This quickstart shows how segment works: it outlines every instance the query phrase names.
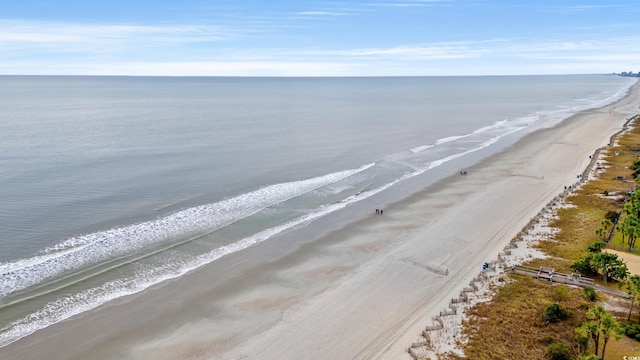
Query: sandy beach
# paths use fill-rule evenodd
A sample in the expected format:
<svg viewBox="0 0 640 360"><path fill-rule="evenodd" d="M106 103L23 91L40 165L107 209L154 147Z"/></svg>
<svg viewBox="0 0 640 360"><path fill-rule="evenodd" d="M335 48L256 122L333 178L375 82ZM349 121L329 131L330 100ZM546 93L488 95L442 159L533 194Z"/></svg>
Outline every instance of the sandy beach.
<svg viewBox="0 0 640 360"><path fill-rule="evenodd" d="M625 262L631 275L636 275L640 274L640 257L627 253L610 249L606 249L605 252L614 254L616 255Z"/></svg>
<svg viewBox="0 0 640 360"><path fill-rule="evenodd" d="M635 84L629 97L606 107L577 114L556 127L538 131L502 152L466 169L468 175L455 174L417 194L384 208L384 215L376 215L373 211L359 222L345 226L336 225L319 240L301 245L285 256L277 256L275 248L265 243L195 271L178 280L163 284L44 329L0 349L0 358L23 359L55 358L196 359L410 359L406 349L441 310L479 273L484 262L493 260L504 247L548 202L576 180L589 163L594 150L607 144L611 135L619 131L628 118L640 110L639 84ZM254 260L261 257L275 259L256 266Z"/></svg>

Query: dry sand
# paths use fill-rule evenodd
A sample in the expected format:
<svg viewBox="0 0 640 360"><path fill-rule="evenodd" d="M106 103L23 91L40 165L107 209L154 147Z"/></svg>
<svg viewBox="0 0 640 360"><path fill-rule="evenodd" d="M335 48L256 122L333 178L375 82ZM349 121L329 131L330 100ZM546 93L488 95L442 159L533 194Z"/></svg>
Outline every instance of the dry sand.
<svg viewBox="0 0 640 360"><path fill-rule="evenodd" d="M640 275L640 256L624 252L617 251L609 249L606 249L605 252L616 254L619 258L625 262L629 271L633 275Z"/></svg>
<svg viewBox="0 0 640 360"><path fill-rule="evenodd" d="M553 128L536 132L506 150L468 169L468 176L454 176L408 199L385 208L383 216L372 214L370 218L327 235L325 240L304 251L297 257L257 269L253 285L233 290L233 296L217 298L218 289L204 290L186 300L181 291L197 291L185 284L203 283L212 267L200 270L184 279L104 307L73 320L42 330L3 349L7 358L34 359L65 354L64 358L193 359L408 359L407 347L420 339L421 330L480 272L482 264L495 258L504 247L545 205L568 185L576 183L576 176L586 168L595 149L607 145L610 136L621 129L626 119L638 113L640 101L637 83L630 96L614 105L578 114ZM149 309L149 296L156 296L166 306L174 306L172 312ZM140 326L117 327L131 318L140 319Z"/></svg>
<svg viewBox="0 0 640 360"><path fill-rule="evenodd" d="M502 154L494 156L469 170L469 175L449 179L446 184L386 209L384 217L376 226L377 232L364 234L372 242L384 240L385 235L406 229L404 242L372 259L319 295L289 309L277 324L219 357L226 359L250 358L273 359L335 359L410 358L405 349L413 342L417 341L422 330L438 312L446 307L481 269L481 264L494 258L503 248L545 205L568 185L575 183L577 175L586 168L595 149L607 144L610 136L620 130L626 119L638 112L638 86L634 86L632 95L614 106L579 114L555 128L537 132Z"/></svg>
<svg viewBox="0 0 640 360"><path fill-rule="evenodd" d="M401 245L373 259L320 295L288 311L279 323L220 357L225 359L249 358L274 359L336 359L409 358L405 348L418 339L422 330L440 310L446 307L481 269L481 264L496 257L506 244L554 197L562 191L565 185L573 184L580 173L586 168L595 149L607 144L611 135L620 130L626 119L638 112L638 89L637 85L632 95L617 105L576 115L556 128L540 131L503 153L493 157L469 170L469 175L450 179L446 185L398 204L385 211L384 219L378 225L380 234L387 234L403 227L415 227ZM438 208L438 214L428 210Z"/></svg>

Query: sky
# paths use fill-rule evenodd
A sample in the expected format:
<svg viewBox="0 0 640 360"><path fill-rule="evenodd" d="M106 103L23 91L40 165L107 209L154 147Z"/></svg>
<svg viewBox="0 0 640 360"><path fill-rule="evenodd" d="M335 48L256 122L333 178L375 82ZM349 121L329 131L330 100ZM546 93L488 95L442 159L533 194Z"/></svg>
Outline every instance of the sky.
<svg viewBox="0 0 640 360"><path fill-rule="evenodd" d="M627 71L640 72L640 0L526 0L355 0L351 1L263 0L0 0L0 74L9 75L274 76L433 76L609 73Z"/></svg>

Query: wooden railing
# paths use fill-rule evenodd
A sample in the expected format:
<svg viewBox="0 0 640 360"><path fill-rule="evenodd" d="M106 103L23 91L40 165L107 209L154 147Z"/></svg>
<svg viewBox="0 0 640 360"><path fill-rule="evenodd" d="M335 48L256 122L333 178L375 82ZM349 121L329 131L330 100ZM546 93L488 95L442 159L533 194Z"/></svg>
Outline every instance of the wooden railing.
<svg viewBox="0 0 640 360"><path fill-rule="evenodd" d="M514 266L506 270L518 274L533 277L537 279L546 280L552 282L574 285L583 287L592 286L594 285L594 280L574 273L572 274L561 273L555 272L554 268L541 267L537 269L521 266Z"/></svg>

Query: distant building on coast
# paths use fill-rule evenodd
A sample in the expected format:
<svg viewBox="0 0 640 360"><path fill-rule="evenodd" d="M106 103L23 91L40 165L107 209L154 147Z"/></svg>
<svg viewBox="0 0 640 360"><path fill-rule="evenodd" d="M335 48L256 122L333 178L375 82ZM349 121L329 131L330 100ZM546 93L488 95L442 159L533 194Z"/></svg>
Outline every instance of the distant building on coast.
<svg viewBox="0 0 640 360"><path fill-rule="evenodd" d="M640 72L635 73L631 72L623 72L619 74L620 76L633 77L640 77Z"/></svg>

